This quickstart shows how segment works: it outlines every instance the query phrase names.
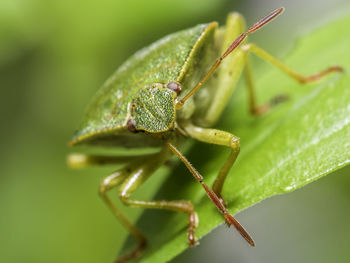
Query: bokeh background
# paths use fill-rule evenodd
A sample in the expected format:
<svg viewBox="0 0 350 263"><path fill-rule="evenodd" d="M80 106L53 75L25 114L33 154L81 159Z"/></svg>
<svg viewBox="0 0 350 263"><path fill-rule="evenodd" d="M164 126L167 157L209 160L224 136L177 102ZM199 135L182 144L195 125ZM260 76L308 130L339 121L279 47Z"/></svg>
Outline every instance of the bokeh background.
<svg viewBox="0 0 350 263"><path fill-rule="evenodd" d="M101 84L123 61L138 49L169 33L201 23L216 20L223 23L228 12L234 10L244 13L249 25L276 7L285 6L287 11L274 23L252 37L253 41L279 57L285 56L292 47L298 37L321 25L350 13L350 4L348 0L296 0L292 1L272 0L190 0L135 0L131 1L115 0L92 1L88 0L67 1L63 0L0 0L0 79L1 95L0 220L0 262L79 262L112 262L127 235L97 196L97 187L102 177L110 172L112 168L95 168L78 171L69 170L64 163L69 150L67 144L90 99ZM247 225L257 241L258 247L252 250L233 231L221 226L203 239L199 247L188 250L172 262L350 262L349 248L350 240L350 213L349 209L350 193L350 168L345 168L290 194L269 199L239 214L238 218ZM145 198L151 197L161 182L160 178L151 179L137 194ZM264 64L256 62L256 75L269 69ZM126 209L134 221L142 211L135 209Z"/></svg>

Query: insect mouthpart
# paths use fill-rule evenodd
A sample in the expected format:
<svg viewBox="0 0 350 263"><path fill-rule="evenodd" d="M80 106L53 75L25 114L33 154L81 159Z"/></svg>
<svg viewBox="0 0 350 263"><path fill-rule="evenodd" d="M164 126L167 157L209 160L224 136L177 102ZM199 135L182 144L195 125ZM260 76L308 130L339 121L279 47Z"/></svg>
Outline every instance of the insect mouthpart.
<svg viewBox="0 0 350 263"><path fill-rule="evenodd" d="M182 88L181 84L180 84L177 82L170 82L167 84L167 88L171 90L176 92L178 96L180 93Z"/></svg>

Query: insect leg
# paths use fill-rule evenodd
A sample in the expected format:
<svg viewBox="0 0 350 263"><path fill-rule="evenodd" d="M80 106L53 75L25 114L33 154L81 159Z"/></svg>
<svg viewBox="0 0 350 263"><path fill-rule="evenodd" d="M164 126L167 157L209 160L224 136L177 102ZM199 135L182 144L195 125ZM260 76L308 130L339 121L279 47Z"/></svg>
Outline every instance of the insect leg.
<svg viewBox="0 0 350 263"><path fill-rule="evenodd" d="M182 200L176 201L159 200L155 201L147 201L133 200L129 199L130 195L141 185L145 182L154 171L165 161L165 157L169 157L169 151L166 147L167 153L162 152L157 158L151 158L138 163L138 165L128 166L129 171L129 175L123 183L120 188L118 196L124 204L133 207L170 210L173 211L187 213L189 217L188 236L188 240L189 244L193 246L197 244L195 240L195 229L198 223L198 218L196 213L191 202Z"/></svg>
<svg viewBox="0 0 350 263"><path fill-rule="evenodd" d="M222 200L221 194L224 182L240 151L240 139L236 136L232 134L225 131L220 130L203 128L195 126L191 124L187 124L184 128L188 135L200 141L213 144L225 146L231 148L231 152L226 161L221 168L215 181L213 185L213 190L218 197Z"/></svg>
<svg viewBox="0 0 350 263"><path fill-rule="evenodd" d="M134 237L138 243L138 247L131 252L118 259L116 262L120 263L132 258L134 258L140 255L146 245L146 240L141 231L128 220L113 203L107 194L109 191L120 185L129 177L132 170L136 167L140 166L143 161L153 160L156 162L158 161L159 167L164 162L163 158L160 158L160 156L166 157L166 155L159 153L135 156L114 156L92 155L73 153L68 156L67 161L68 165L73 168L79 168L91 165L123 164L128 163L128 165L103 179L99 188L99 192L100 196L116 217L122 224Z"/></svg>
<svg viewBox="0 0 350 263"><path fill-rule="evenodd" d="M305 76L295 71L271 55L265 51L254 44L248 44L241 47L241 50L246 53L247 57L246 64L245 73L248 90L250 103L250 109L251 113L256 115L260 115L268 111L270 107L280 102L284 101L287 97L282 95L274 97L271 101L261 106L257 106L255 100L253 83L252 78L252 72L248 54L250 51L262 59L272 64L297 81L303 84L313 82L318 80L330 73L337 72L343 72L343 69L339 66L331 66L321 71L311 75Z"/></svg>
<svg viewBox="0 0 350 263"><path fill-rule="evenodd" d="M98 165L120 164L130 163L131 161L135 161L135 160L147 158L147 156L154 156L157 154L127 156L95 155L91 155L80 153L72 153L68 155L67 159L67 163L69 167L74 168L83 168L87 166Z"/></svg>
<svg viewBox="0 0 350 263"><path fill-rule="evenodd" d="M271 99L266 103L262 105L257 106L257 105L254 86L253 82L252 71L251 62L249 58L249 54L246 53L246 55L245 76L246 86L248 91L249 109L250 113L254 115L262 115L267 112L268 112L270 108L278 104L287 100L289 96L281 94L276 96Z"/></svg>
<svg viewBox="0 0 350 263"><path fill-rule="evenodd" d="M226 222L229 226L233 225L251 246L255 246L255 244L253 240L250 236L236 219L231 215L229 213L225 205L223 200L219 198L215 192L211 189L203 182L203 178L199 173L191 164L187 159L186 157L182 155L180 151L172 144L168 142L167 141L167 145L175 155L177 155L186 166L192 174L196 180L200 183L206 192L207 195L211 200L217 208L223 215Z"/></svg>
<svg viewBox="0 0 350 263"><path fill-rule="evenodd" d="M138 257L146 246L146 239L139 229L130 222L119 210L113 203L109 197L108 198L107 192L123 183L129 175L129 168L127 167L115 172L103 179L100 185L99 192L100 196L116 217L122 224L134 237L138 243L138 247L131 252L119 258L116 262L120 263L132 258Z"/></svg>
<svg viewBox="0 0 350 263"><path fill-rule="evenodd" d="M204 114L203 121L201 117L199 125L204 126L211 126L220 117L228 102L235 88L243 70L246 58L245 53L238 48L222 61L222 66L217 69L216 74L216 78L209 79L208 91L212 86L209 97L211 101L209 105L203 110ZM219 53L224 53L226 49L231 43L233 38L235 38L245 31L245 22L243 17L237 13L232 13L227 18L225 30L220 31L223 37L217 37L218 46L221 46Z"/></svg>

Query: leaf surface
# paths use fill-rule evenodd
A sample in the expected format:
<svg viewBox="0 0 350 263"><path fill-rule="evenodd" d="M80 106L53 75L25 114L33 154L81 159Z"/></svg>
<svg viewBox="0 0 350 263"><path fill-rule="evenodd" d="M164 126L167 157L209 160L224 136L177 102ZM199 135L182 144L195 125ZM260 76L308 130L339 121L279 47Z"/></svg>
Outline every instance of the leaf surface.
<svg viewBox="0 0 350 263"><path fill-rule="evenodd" d="M283 61L299 72L310 74L321 70L331 65L341 65L345 70L345 74L333 74L314 84L301 85L276 69L268 67L263 75L255 78L258 101L261 103L278 94L287 94L291 97L289 101L272 109L268 114L258 118L249 115L246 91L242 86L235 92L230 104L216 127L233 133L241 138L241 152L224 186L223 196L228 203L228 210L234 214L274 195L290 192L314 181L350 163L350 79L348 73L350 69L350 36L349 32L350 16L332 23L305 36L298 41L294 50ZM187 248L187 216L180 213L152 211L147 210L141 217L138 224L149 239L149 245L141 258L136 262L167 262ZM199 225L196 232L198 240L223 222L223 218L206 196L200 185L195 181L181 163L171 174L154 199L182 200L187 199L192 200L199 217ZM211 185L215 178L229 151L218 146L196 143L186 155L204 177L207 184Z"/></svg>

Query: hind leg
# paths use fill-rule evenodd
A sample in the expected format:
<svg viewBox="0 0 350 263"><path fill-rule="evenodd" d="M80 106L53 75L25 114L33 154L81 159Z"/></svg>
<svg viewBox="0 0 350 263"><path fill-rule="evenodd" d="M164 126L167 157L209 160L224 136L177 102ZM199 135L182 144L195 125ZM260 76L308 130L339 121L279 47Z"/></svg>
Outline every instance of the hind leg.
<svg viewBox="0 0 350 263"><path fill-rule="evenodd" d="M325 76L331 73L338 72L343 72L342 68L338 66L332 66L325 69L321 71L307 76L299 73L286 65L265 51L254 44L248 44L239 48L246 54L245 78L248 91L250 112L255 115L261 115L269 111L270 108L275 105L286 100L288 97L285 95L279 95L273 98L268 102L262 105L258 106L256 102L253 82L252 77L252 69L249 57L250 52L253 53L260 58L270 63L295 80L302 84L311 83L317 81L321 79Z"/></svg>

